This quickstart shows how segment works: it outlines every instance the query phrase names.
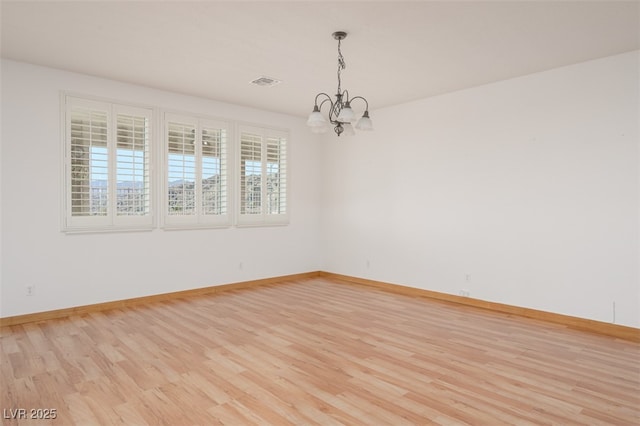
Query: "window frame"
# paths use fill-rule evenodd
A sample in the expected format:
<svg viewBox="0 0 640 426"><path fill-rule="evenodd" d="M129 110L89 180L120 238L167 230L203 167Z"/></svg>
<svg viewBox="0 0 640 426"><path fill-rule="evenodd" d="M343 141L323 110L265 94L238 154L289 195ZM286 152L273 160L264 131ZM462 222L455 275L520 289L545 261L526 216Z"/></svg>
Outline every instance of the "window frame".
<svg viewBox="0 0 640 426"><path fill-rule="evenodd" d="M269 127L255 124L245 123L239 123L237 131L236 144L237 152L236 165L237 171L235 196L236 208L236 226L240 227L285 226L289 224L291 204L290 201L290 174L289 167L291 152L290 134L289 130ZM247 133L261 136L261 214L242 214L242 163L243 159L242 146L242 137L243 133ZM284 184L285 212L276 214L265 212L265 206L263 201L267 199L267 188L264 184L267 173L267 165L268 161L264 161L267 157L267 153L268 145L267 141L269 138L284 139Z"/></svg>
<svg viewBox="0 0 640 426"><path fill-rule="evenodd" d="M161 227L166 230L214 228L227 228L232 226L232 222L234 206L233 195L233 177L234 127L230 121L223 119L195 114L166 111L162 114L162 156L159 176L162 180L160 187L162 192L161 197ZM169 206L169 177L170 173L169 166L169 127L171 123L187 125L192 125L196 129L194 143L195 174L194 191L195 202L194 206L195 214L189 215L172 215L168 214ZM222 129L226 132L225 140L221 142L221 155L225 152L224 166L226 170L226 176L220 175L226 182L224 189L226 200L226 212L219 214L203 214L202 209L202 188L201 175L203 165L202 158L202 132L205 128ZM221 159L221 170L223 160Z"/></svg>
<svg viewBox="0 0 640 426"><path fill-rule="evenodd" d="M154 174L153 170L155 109L149 106L136 105L62 92L61 97L62 129L63 181L62 190L62 231L68 233L123 231L142 231L151 230L155 226L154 195ZM107 203L105 215L90 215L82 216L73 214L72 203L73 186L72 167L72 135L71 128L73 111L77 109L85 109L89 111L103 112L107 115L106 122L107 178ZM139 215L124 215L118 214L117 184L118 180L118 115L125 115L144 118L146 127L144 156L143 183L146 188L146 213Z"/></svg>

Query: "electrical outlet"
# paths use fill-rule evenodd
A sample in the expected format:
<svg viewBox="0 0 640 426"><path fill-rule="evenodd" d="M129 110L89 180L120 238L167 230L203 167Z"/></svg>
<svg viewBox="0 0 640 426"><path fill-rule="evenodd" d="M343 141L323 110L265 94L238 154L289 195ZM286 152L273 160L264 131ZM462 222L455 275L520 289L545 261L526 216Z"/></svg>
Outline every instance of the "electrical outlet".
<svg viewBox="0 0 640 426"><path fill-rule="evenodd" d="M466 289L461 289L459 293L461 297L462 296L465 297L469 297L470 295L470 290Z"/></svg>
<svg viewBox="0 0 640 426"><path fill-rule="evenodd" d="M26 296L31 296L35 295L35 285L27 285L26 288Z"/></svg>
<svg viewBox="0 0 640 426"><path fill-rule="evenodd" d="M367 259L366 262L366 268L369 269L370 269L370 260Z"/></svg>

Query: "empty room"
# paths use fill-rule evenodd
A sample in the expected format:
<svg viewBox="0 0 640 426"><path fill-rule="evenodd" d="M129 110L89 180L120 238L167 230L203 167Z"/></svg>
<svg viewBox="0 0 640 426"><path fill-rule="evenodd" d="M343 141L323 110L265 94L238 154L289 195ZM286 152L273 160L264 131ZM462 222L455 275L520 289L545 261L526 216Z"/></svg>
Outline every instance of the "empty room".
<svg viewBox="0 0 640 426"><path fill-rule="evenodd" d="M640 425L640 2L634 1L341 1L0 1L0 242L0 424L18 425Z"/></svg>

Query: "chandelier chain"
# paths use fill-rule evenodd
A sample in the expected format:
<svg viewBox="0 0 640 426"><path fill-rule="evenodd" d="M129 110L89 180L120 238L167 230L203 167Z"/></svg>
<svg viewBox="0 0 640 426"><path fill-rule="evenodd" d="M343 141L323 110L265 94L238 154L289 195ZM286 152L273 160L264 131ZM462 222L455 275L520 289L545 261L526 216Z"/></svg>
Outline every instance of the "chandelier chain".
<svg viewBox="0 0 640 426"><path fill-rule="evenodd" d="M341 41L339 38L338 43L338 67L337 71L338 87L338 94L341 94L341 70L345 69L346 68L346 64L343 56L341 50Z"/></svg>

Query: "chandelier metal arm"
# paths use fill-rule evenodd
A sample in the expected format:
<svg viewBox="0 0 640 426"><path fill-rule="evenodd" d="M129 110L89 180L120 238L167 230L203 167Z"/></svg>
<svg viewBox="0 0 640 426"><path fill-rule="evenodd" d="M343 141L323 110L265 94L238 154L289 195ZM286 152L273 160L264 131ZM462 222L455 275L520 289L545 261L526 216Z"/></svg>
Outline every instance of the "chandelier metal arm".
<svg viewBox="0 0 640 426"><path fill-rule="evenodd" d="M315 102L314 111L316 107L320 112L325 102L329 102L330 107L329 108L329 120L333 125L338 123L336 119L339 112L339 101L334 102L331 97L327 94L323 92L316 94ZM318 98L322 96L326 97L318 105Z"/></svg>
<svg viewBox="0 0 640 426"><path fill-rule="evenodd" d="M357 99L360 99L364 101L366 105L365 107L365 111L368 111L369 109L368 102L364 97L360 96L356 96L349 101L352 102Z"/></svg>
<svg viewBox="0 0 640 426"><path fill-rule="evenodd" d="M325 95L326 99L322 101L322 102L319 106L321 107L327 100L331 102L331 97L327 94L323 92L321 92L316 95L315 100L314 102L317 107L318 105L318 98Z"/></svg>
<svg viewBox="0 0 640 426"><path fill-rule="evenodd" d="M319 110L322 110L323 105L328 102L329 102L329 108L330 114L334 107L334 104L332 100L329 98L327 98L322 101L319 106Z"/></svg>

